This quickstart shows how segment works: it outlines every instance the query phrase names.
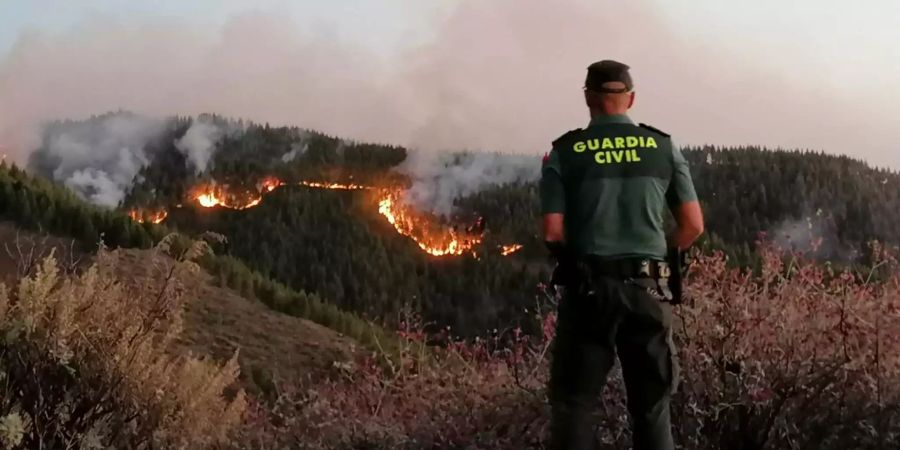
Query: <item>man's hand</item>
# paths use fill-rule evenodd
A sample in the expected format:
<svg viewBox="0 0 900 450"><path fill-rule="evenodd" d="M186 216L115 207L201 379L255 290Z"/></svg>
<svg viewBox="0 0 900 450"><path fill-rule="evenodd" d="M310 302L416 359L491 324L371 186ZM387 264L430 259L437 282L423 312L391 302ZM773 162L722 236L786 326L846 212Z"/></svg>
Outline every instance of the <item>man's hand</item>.
<svg viewBox="0 0 900 450"><path fill-rule="evenodd" d="M678 226L673 236L671 245L675 246L680 250L685 250L689 248L704 231L704 220L699 201L689 201L681 204L673 208L673 214Z"/></svg>
<svg viewBox="0 0 900 450"><path fill-rule="evenodd" d="M560 213L550 213L548 214L544 214L543 219L543 227L542 231L543 235L543 240L546 242L564 242L564 215Z"/></svg>

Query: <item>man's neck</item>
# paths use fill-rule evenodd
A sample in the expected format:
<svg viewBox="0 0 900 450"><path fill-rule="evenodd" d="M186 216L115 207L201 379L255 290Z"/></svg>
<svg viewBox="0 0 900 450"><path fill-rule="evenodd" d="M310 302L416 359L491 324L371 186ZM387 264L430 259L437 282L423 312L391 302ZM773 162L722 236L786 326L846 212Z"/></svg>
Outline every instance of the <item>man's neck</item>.
<svg viewBox="0 0 900 450"><path fill-rule="evenodd" d="M591 108L589 110L591 118L592 120L596 117L611 116L627 116L629 110L613 111L604 111L599 109Z"/></svg>
<svg viewBox="0 0 900 450"><path fill-rule="evenodd" d="M625 114L607 114L603 113L605 114L592 115L589 126L607 124L633 124L633 121Z"/></svg>

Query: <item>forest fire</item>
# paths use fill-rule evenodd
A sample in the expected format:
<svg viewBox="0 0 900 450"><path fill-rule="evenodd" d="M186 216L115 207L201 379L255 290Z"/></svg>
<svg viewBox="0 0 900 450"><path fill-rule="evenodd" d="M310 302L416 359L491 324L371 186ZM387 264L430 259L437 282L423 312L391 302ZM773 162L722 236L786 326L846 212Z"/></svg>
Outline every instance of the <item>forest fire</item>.
<svg viewBox="0 0 900 450"><path fill-rule="evenodd" d="M400 202L397 193L389 193L379 201L379 213L383 215L399 234L406 236L414 240L421 249L433 256L460 255L470 250L482 240L480 234L463 237L458 235L456 231L452 229L445 231L433 231L424 218L418 218Z"/></svg>
<svg viewBox="0 0 900 450"><path fill-rule="evenodd" d="M367 186L355 184L326 183L321 182L301 181L299 184L303 186L315 188L329 189L346 190L365 190L372 189L372 186Z"/></svg>
<svg viewBox="0 0 900 450"><path fill-rule="evenodd" d="M378 202L378 211L394 228L398 233L411 239L425 252L434 256L461 255L472 251L482 241L483 227L471 227L461 232L454 227L449 228L441 225L425 215L416 212L410 207L402 202L399 191L384 190ZM204 208L221 207L238 210L248 209L260 204L264 195L288 184L277 178L269 176L256 185L256 191L242 194L229 192L226 188L214 183L201 186L194 190L193 198ZM371 190L375 187L357 184L315 181L299 181L297 185L319 189L348 190ZM499 247L501 255L507 256L523 248L519 243Z"/></svg>
<svg viewBox="0 0 900 450"><path fill-rule="evenodd" d="M523 248L524 247L520 244L514 244L510 245L505 245L501 246L501 255L503 256L507 256L516 252Z"/></svg>
<svg viewBox="0 0 900 450"><path fill-rule="evenodd" d="M139 210L132 210L128 212L129 217L133 220L140 223L149 223L158 224L162 222L167 218L168 214L166 210L154 211Z"/></svg>
<svg viewBox="0 0 900 450"><path fill-rule="evenodd" d="M194 197L201 206L206 208L221 207L238 210L246 209L257 206L262 200L263 193L271 192L284 184L281 180L273 177L269 177L261 181L257 186L256 192L248 192L242 195L227 192L226 190L215 184L206 185L195 190Z"/></svg>
<svg viewBox="0 0 900 450"><path fill-rule="evenodd" d="M243 202L232 199L233 200L226 200L226 196L216 192L213 190L212 190L196 195L196 199L201 206L208 208L219 206L231 209L240 210L250 208L256 206L261 202L262 198L261 196L256 197Z"/></svg>

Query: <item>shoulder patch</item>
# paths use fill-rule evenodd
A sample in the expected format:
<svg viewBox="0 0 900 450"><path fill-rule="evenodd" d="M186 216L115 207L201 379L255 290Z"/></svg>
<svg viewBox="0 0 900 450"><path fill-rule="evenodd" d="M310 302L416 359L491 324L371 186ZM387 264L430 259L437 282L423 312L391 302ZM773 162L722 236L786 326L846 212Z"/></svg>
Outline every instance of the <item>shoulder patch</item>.
<svg viewBox="0 0 900 450"><path fill-rule="evenodd" d="M670 135L654 127L647 124L641 123L640 122L639 126L662 135L666 137L670 137Z"/></svg>
<svg viewBox="0 0 900 450"><path fill-rule="evenodd" d="M558 143L572 136L577 133L581 132L583 130L580 128L576 128L578 129L571 130L562 135L553 141L552 140L552 145L555 147Z"/></svg>

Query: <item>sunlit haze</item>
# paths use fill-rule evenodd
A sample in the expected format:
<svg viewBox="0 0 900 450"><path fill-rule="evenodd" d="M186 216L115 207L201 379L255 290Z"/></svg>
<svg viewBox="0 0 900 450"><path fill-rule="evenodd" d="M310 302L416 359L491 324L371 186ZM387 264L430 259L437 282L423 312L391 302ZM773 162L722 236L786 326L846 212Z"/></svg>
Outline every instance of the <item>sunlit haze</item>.
<svg viewBox="0 0 900 450"><path fill-rule="evenodd" d="M900 64L895 43L900 41L900 3L874 0L859 5L827 0L732 2L712 1L547 1L533 0L463 1L346 0L325 2L174 0L157 2L81 1L77 2L2 0L0 4L0 147L19 161L32 149L40 121L57 118L78 118L123 108L156 116L208 112L315 129L350 138L408 145L431 150L482 149L543 155L557 135L587 123L580 91L586 66L596 60L612 58L631 64L638 96L633 118L671 133L678 144L755 145L818 150L861 158L874 165L900 169L900 149L893 134L900 116Z"/></svg>

